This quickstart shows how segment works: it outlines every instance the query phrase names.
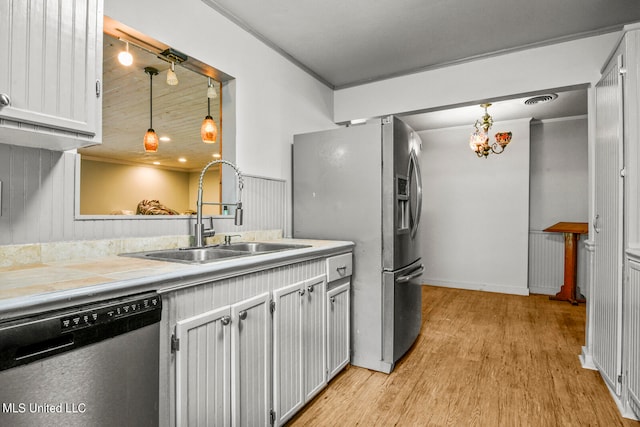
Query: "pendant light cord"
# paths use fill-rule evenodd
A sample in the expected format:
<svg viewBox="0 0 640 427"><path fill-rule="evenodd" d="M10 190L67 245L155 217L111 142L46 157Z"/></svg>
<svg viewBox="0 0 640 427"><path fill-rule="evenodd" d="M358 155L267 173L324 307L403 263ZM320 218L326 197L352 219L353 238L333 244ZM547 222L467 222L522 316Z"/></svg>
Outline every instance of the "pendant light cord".
<svg viewBox="0 0 640 427"><path fill-rule="evenodd" d="M152 103L153 92L152 87L152 82L153 74L151 73L149 73L150 77L150 129L152 129L153 128L152 123L152 118L153 114Z"/></svg>

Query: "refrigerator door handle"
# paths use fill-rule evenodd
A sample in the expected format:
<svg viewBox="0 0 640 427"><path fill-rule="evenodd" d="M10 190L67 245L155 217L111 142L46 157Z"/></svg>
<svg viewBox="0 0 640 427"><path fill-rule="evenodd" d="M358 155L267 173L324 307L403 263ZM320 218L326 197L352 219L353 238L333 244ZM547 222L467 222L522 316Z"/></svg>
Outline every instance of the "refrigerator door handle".
<svg viewBox="0 0 640 427"><path fill-rule="evenodd" d="M411 229L411 237L414 238L418 230L421 218L422 202L422 184L419 160L414 150L412 148L410 155L408 176L410 180L415 178L416 194L415 199L411 198L410 203L415 202L416 203L415 210L415 218L412 218Z"/></svg>
<svg viewBox="0 0 640 427"><path fill-rule="evenodd" d="M420 276L424 273L425 267L424 269L424 265L419 265L421 266L417 269L411 272L410 274L398 277L395 281L397 283L405 283L410 281L411 280Z"/></svg>

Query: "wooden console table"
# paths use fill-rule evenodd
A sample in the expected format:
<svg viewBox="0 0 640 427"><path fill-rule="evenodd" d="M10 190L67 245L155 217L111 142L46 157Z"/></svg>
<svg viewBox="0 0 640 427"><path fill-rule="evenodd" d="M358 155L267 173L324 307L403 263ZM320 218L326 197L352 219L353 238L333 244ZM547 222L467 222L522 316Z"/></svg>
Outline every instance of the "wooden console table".
<svg viewBox="0 0 640 427"><path fill-rule="evenodd" d="M568 301L575 306L586 301L576 295L577 259L577 245L580 234L588 234L588 223L566 222L560 222L542 231L549 232L564 233L565 254L564 257L564 282L560 291L554 296L548 297L553 300Z"/></svg>

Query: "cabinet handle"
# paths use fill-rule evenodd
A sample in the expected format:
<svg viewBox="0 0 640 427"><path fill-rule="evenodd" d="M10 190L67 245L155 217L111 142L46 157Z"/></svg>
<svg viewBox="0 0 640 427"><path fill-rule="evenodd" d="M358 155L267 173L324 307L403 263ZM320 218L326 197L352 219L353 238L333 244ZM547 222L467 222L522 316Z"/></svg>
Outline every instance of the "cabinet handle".
<svg viewBox="0 0 640 427"><path fill-rule="evenodd" d="M596 214L594 218L593 224L594 230L597 233L601 232L600 231L600 226L599 221L600 215L598 214Z"/></svg>
<svg viewBox="0 0 640 427"><path fill-rule="evenodd" d="M100 98L101 94L101 82L100 80L96 80L96 98Z"/></svg>
<svg viewBox="0 0 640 427"><path fill-rule="evenodd" d="M333 297L330 297L330 301L333 305L335 302L335 297L331 296Z"/></svg>
<svg viewBox="0 0 640 427"><path fill-rule="evenodd" d="M336 270L340 275L345 275L346 271L346 267L344 264L343 266L337 267Z"/></svg>
<svg viewBox="0 0 640 427"><path fill-rule="evenodd" d="M7 94L2 93L1 95L0 93L0 105L3 106L10 106L11 102L10 96Z"/></svg>
<svg viewBox="0 0 640 427"><path fill-rule="evenodd" d="M314 287L313 286L308 286L307 289L309 293L312 293L314 289Z"/></svg>
<svg viewBox="0 0 640 427"><path fill-rule="evenodd" d="M230 316L225 316L221 318L221 322L223 325L227 325L229 324L231 320Z"/></svg>
<svg viewBox="0 0 640 427"><path fill-rule="evenodd" d="M304 289L300 289L299 291L299 295L302 296L304 296L305 292L305 291Z"/></svg>
<svg viewBox="0 0 640 427"><path fill-rule="evenodd" d="M239 316L238 314L240 320L245 320L247 317L247 311L245 310L243 310L239 312Z"/></svg>

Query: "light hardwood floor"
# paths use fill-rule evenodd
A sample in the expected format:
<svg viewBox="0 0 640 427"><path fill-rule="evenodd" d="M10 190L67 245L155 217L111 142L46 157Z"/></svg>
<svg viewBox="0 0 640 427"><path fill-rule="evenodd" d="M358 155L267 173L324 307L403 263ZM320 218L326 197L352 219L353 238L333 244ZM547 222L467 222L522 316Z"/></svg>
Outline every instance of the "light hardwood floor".
<svg viewBox="0 0 640 427"><path fill-rule="evenodd" d="M575 307L565 302L549 301L547 296L535 295L527 297L423 286L423 326L417 342L389 375L351 366L338 376L302 411L287 425L292 426L616 426L640 426L638 422L622 418L598 372L581 368L578 357L585 338L585 305Z"/></svg>

